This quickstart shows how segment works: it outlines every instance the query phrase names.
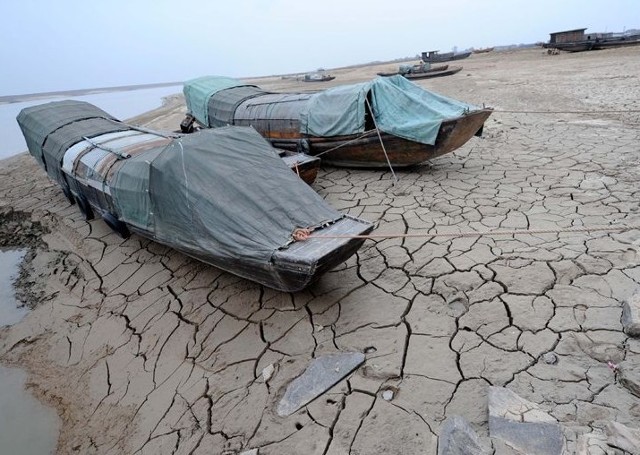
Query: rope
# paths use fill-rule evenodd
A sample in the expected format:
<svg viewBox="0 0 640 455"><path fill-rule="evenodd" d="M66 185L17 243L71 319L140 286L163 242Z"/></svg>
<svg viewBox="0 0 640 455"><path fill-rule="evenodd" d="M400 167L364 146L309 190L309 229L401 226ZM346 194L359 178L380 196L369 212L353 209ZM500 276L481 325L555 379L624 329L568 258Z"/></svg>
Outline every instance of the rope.
<svg viewBox="0 0 640 455"><path fill-rule="evenodd" d="M633 109L631 110L614 110L592 111L530 111L508 110L494 110L493 113L507 113L530 114L591 114L614 113L640 113L640 109Z"/></svg>
<svg viewBox="0 0 640 455"><path fill-rule="evenodd" d="M378 127L373 110L371 106L367 97L365 97L365 101L368 107L371 114L376 131L386 159L387 163L392 174L394 179L394 187L398 183L398 179L391 164L385 147Z"/></svg>
<svg viewBox="0 0 640 455"><path fill-rule="evenodd" d="M306 238L315 239L368 239L372 240L381 239L406 238L424 238L447 237L465 237L488 236L517 235L547 234L558 233L585 232L596 232L600 231L617 232L631 230L640 229L640 225L630 226L610 226L588 227L577 227L557 229L519 230L501 231L475 231L451 233L390 234L349 235L331 235L313 234L301 239L306 241Z"/></svg>

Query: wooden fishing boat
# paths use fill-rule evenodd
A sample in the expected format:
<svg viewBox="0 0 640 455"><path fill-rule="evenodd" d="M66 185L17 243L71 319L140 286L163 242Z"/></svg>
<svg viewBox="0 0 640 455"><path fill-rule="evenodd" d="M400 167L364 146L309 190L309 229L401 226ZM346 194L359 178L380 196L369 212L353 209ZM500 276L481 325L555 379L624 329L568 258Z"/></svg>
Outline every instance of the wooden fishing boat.
<svg viewBox="0 0 640 455"><path fill-rule="evenodd" d="M494 47L489 47L485 48L474 49L473 52L473 53L477 54L486 53L492 52L494 49Z"/></svg>
<svg viewBox="0 0 640 455"><path fill-rule="evenodd" d="M297 240L311 232L326 235L360 236L371 231L371 223L341 214L331 207L310 188L291 172L279 155L253 128L231 127L204 130L190 135L160 133L122 123L93 105L77 101L60 101L23 109L17 118L30 152L52 179L58 183L69 200L76 203L87 219L100 217L119 235L126 238L133 232L174 248L188 255L232 273L275 289L291 292L301 290L355 253L364 239L342 238Z"/></svg>
<svg viewBox="0 0 640 455"><path fill-rule="evenodd" d="M377 73L378 76L387 77L398 75L402 75L406 77L407 74L418 74L445 71L447 70L449 65L443 65L433 66L426 64L421 64L417 65L413 65L405 69L402 65L397 72L381 72Z"/></svg>
<svg viewBox="0 0 640 455"><path fill-rule="evenodd" d="M472 51L458 52L454 52L440 53L436 50L432 51L422 52L422 61L426 63L439 63L448 61L464 59L471 55Z"/></svg>
<svg viewBox="0 0 640 455"><path fill-rule="evenodd" d="M335 76L328 75L326 74L317 73L314 73L310 74L305 74L301 79L301 81L306 82L323 82L330 81L335 79Z"/></svg>
<svg viewBox="0 0 640 455"><path fill-rule="evenodd" d="M452 66L445 70L421 73L417 72L418 73L411 73L403 74L403 78L404 77L410 80L417 80L422 79L442 77L452 75L457 73L463 69L459 66Z"/></svg>
<svg viewBox="0 0 640 455"><path fill-rule="evenodd" d="M226 125L252 126L277 148L302 151L314 156L321 156L324 163L340 166L371 168L412 166L457 149L475 135L481 135L483 125L491 113L491 109L472 106L428 91L397 75L350 86L340 86L316 93L271 93L236 80L212 76L202 77L185 83L184 92L189 114L180 127L187 133L197 124L206 128L214 128ZM395 107L398 97L408 97L408 104L403 105L402 113Z"/></svg>

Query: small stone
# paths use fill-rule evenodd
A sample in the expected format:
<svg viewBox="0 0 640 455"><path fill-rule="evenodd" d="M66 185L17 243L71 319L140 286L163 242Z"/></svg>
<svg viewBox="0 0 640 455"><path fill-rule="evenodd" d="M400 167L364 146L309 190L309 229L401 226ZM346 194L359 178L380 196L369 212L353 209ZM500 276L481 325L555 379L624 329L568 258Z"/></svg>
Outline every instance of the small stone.
<svg viewBox="0 0 640 455"><path fill-rule="evenodd" d="M275 368L273 364L270 364L262 370L262 376L265 383L266 383L270 380L273 375L275 371Z"/></svg>
<svg viewBox="0 0 640 455"><path fill-rule="evenodd" d="M640 291L636 291L632 296L623 306L622 321L625 333L633 337L640 337Z"/></svg>
<svg viewBox="0 0 640 455"><path fill-rule="evenodd" d="M394 392L392 390L388 389L382 393L383 400L390 401L392 400L394 396Z"/></svg>
<svg viewBox="0 0 640 455"><path fill-rule="evenodd" d="M558 358L556 354L552 352L548 352L544 354L543 354L542 358L545 363L550 365L554 365L558 362Z"/></svg>

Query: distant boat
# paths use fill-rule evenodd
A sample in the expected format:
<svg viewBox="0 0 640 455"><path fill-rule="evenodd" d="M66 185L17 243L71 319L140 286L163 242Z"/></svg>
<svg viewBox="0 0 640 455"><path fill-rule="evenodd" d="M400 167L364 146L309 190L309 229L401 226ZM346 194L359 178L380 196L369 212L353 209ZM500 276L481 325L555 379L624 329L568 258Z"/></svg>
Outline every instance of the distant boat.
<svg viewBox="0 0 640 455"><path fill-rule="evenodd" d="M428 63L437 63L468 58L473 51L440 53L437 50L435 51L422 52L422 61Z"/></svg>
<svg viewBox="0 0 640 455"><path fill-rule="evenodd" d="M274 289L290 292L301 290L355 253L364 240L351 238L317 239L298 241L310 232L326 235L361 235L371 231L373 224L337 212L309 187L293 174L276 152L254 129L247 127L228 127L204 130L190 135L160 133L122 123L100 109L88 103L76 101L59 101L23 109L17 118L30 152L51 178L58 183L69 200L75 202L88 220L98 215L119 235L126 237L133 232L171 247L199 260Z"/></svg>
<svg viewBox="0 0 640 455"><path fill-rule="evenodd" d="M443 65L444 69L436 70L441 67L433 67L435 68L430 70L424 71L413 71L405 73L397 73L389 75L382 73L377 73L380 75L386 77L393 75L399 74L407 79L412 80L418 80L422 79L442 77L452 75L457 73L463 69L459 66L454 66L450 67L447 65Z"/></svg>
<svg viewBox="0 0 640 455"><path fill-rule="evenodd" d="M494 49L494 47L486 47L488 48L484 48L474 49L473 52L474 53L478 54L483 53L488 53L493 51Z"/></svg>
<svg viewBox="0 0 640 455"><path fill-rule="evenodd" d="M300 80L304 82L323 82L330 81L335 79L335 77L330 75L318 73L313 73L309 74L305 74Z"/></svg>
<svg viewBox="0 0 640 455"><path fill-rule="evenodd" d="M421 63L414 65L400 65L398 71L394 72L378 72L377 75L387 77L397 75L405 75L411 73L426 73L443 71L447 70L449 65L445 65L433 66L427 63Z"/></svg>
<svg viewBox="0 0 640 455"><path fill-rule="evenodd" d="M308 154L322 157L322 162L340 166L374 168L415 165L457 149L475 135L481 135L483 124L491 113L491 109L477 107L436 94L412 83L402 76L381 77L365 83L339 86L315 93L271 93L237 80L214 76L206 76L186 82L184 88L188 114L180 127L187 133L195 124L211 128L227 125L251 125L277 148L303 151ZM398 102L403 102L402 109L397 108Z"/></svg>

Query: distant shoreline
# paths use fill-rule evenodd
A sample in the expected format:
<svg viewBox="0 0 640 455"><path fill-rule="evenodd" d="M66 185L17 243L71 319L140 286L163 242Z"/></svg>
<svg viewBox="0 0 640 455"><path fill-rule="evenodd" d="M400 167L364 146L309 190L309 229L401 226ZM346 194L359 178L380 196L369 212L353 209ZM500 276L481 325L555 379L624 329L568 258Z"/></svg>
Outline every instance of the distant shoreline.
<svg viewBox="0 0 640 455"><path fill-rule="evenodd" d="M136 85L107 87L88 89L81 89L61 91L35 93L27 94L0 96L0 104L9 104L59 96L80 96L94 94L122 91L127 91L165 87L182 85L182 82L168 82L164 83L159 83Z"/></svg>

